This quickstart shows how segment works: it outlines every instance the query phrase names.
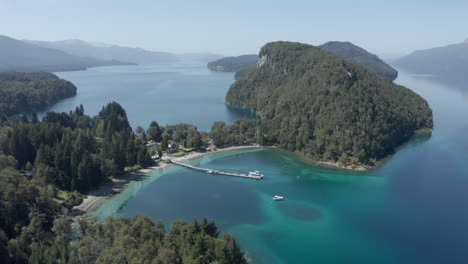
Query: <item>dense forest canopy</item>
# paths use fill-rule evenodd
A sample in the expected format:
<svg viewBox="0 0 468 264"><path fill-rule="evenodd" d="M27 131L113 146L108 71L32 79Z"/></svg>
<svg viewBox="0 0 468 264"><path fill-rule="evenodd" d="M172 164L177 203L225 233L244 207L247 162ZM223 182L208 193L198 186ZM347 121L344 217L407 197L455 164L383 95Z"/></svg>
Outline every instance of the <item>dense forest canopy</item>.
<svg viewBox="0 0 468 264"><path fill-rule="evenodd" d="M389 80L369 72L361 66L338 57L317 47L299 43L283 42L276 42L265 45L260 52L259 66L246 77L238 80L230 87L226 97L226 103L251 111L257 114L257 138L259 143L279 146L290 151L299 151L316 160L347 162L351 160L364 164L369 164L388 155L399 145L411 137L416 130L433 128L432 113L426 101L418 95L405 87L394 84Z"/></svg>
<svg viewBox="0 0 468 264"><path fill-rule="evenodd" d="M195 146L202 143L201 136L194 126L183 124L161 127L153 121L146 132L142 128L135 134L129 124L125 110L118 103L112 102L102 108L98 115L93 117L85 115L82 105L69 113L48 112L41 122L34 113L32 118L12 121L2 117L0 124L0 198L0 263L10 264L17 263L70 263L154 263L158 264L173 263L223 263L228 264L247 263L244 255L233 237L227 234L220 235L215 222L205 220L189 224L183 221L175 221L167 231L162 223L153 221L141 215L131 219L123 218L118 219L110 218L103 222L82 220L73 227L71 218L67 216L68 208L74 205L75 194L84 193L95 188L110 178L124 171L125 167L137 165L144 167L153 164L145 144L147 139L175 141ZM62 197L65 192L69 198Z"/></svg>
<svg viewBox="0 0 468 264"><path fill-rule="evenodd" d="M243 55L236 57L225 57L208 63L207 66L210 70L216 71L229 72L236 72L242 69L247 68L254 65L258 62L258 55L253 54L253 55L248 54L250 55Z"/></svg>
<svg viewBox="0 0 468 264"><path fill-rule="evenodd" d="M131 219L123 218L108 218L102 223L94 221L80 220L78 226L72 226L73 221L69 216L61 214L64 212L57 201L57 191L54 186L48 183L44 176L37 175L29 179L11 167L0 169L0 238L0 264L54 264L135 263L175 264L194 263L214 263L237 264L246 263L245 257L234 238L227 234L220 235L215 223L204 219L200 222L195 220L190 224L183 221L175 221L167 231L162 222L154 222L144 216L137 216Z"/></svg>
<svg viewBox="0 0 468 264"><path fill-rule="evenodd" d="M85 116L83 107L77 107L75 111L68 113L60 113L50 112L40 121L33 115L32 121L15 122L3 121L0 127L0 154L13 159L17 169L27 169L28 164L36 169L35 173L46 178L47 182L62 190L86 192L94 188L112 176L123 171L125 167L132 166L138 164L144 167L150 165L152 161L145 146L146 142L135 135L129 125L125 111L120 105L114 102L104 106L97 117Z"/></svg>
<svg viewBox="0 0 468 264"><path fill-rule="evenodd" d="M24 73L20 72L0 72L0 114L4 114L9 115L28 112L40 108L51 105L62 99L76 95L77 88L71 83L65 80L58 78L55 74L43 72Z"/></svg>
<svg viewBox="0 0 468 264"><path fill-rule="evenodd" d="M318 46L322 49L330 52L344 59L348 59L355 63L359 64L371 72L376 74L387 78L393 81L397 78L398 72L393 68L386 63L377 56L349 42L332 41Z"/></svg>
<svg viewBox="0 0 468 264"><path fill-rule="evenodd" d="M389 79L393 81L397 78L398 72L382 60L377 56L349 42L330 41L319 46L322 49L332 53L344 59L348 59L355 63L359 64L371 72ZM214 71L219 71L236 72L235 77L236 80L246 76L254 70L258 62L258 55L243 55L236 57L227 57L208 63L208 68Z"/></svg>

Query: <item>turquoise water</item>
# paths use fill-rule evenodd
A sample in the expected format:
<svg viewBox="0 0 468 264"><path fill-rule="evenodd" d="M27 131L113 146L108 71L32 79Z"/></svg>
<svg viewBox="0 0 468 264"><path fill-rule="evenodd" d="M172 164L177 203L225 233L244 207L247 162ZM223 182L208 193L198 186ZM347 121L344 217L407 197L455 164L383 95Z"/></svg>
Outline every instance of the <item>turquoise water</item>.
<svg viewBox="0 0 468 264"><path fill-rule="evenodd" d="M77 96L66 99L51 107L45 109L40 113L41 117L46 111L63 111L67 112L82 104L87 114L96 115L106 103L117 100L126 110L131 124L134 128L139 125L145 128L154 120L164 125L184 122L196 125L201 130L209 130L213 122L221 120L229 123L246 116L243 112L228 108L224 103L225 94L230 85L234 80L234 73L220 73L207 70L205 66L198 63L182 62L169 65L121 66L91 68L85 71L65 72L55 73L60 77L70 81L78 87Z"/></svg>
<svg viewBox="0 0 468 264"><path fill-rule="evenodd" d="M175 219L187 219L206 217L216 220L222 231L233 233L253 263L432 263L468 263L468 231L468 96L462 90L434 82L429 78L421 78L401 72L397 82L411 88L427 99L434 112L435 126L432 135L416 137L390 157L382 167L369 173L357 173L323 169L309 166L284 153L268 149L243 151L207 156L191 162L195 164L226 171L241 172L257 169L266 175L265 180L257 181L209 175L182 168L173 167L157 172L139 181L131 183L125 191L107 200L94 213L94 217L146 215L169 222ZM276 194L286 196L285 201L273 202L271 197ZM207 85L212 79L211 74L204 73ZM220 104L219 112L225 111L224 105ZM136 110L128 109L129 114Z"/></svg>

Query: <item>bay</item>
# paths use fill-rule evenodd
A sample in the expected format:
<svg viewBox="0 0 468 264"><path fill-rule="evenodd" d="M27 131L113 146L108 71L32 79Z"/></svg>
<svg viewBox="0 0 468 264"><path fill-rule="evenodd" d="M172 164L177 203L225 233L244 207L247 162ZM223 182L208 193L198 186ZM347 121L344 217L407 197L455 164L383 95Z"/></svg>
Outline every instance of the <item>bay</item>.
<svg viewBox="0 0 468 264"><path fill-rule="evenodd" d="M233 73L212 72L198 62L185 61L167 65L158 64L152 65L101 67L91 68L85 71L63 72L55 73L61 78L70 81L77 86L77 95L63 100L58 103L39 112L39 117L43 117L47 111L67 112L73 110L82 103L87 114L92 116L97 114L105 104L115 101L121 104L127 112L128 117L132 127L141 126L146 129L154 119L161 125L184 123L195 124L201 131L208 131L214 121L224 121L229 123L249 115L245 112L231 108L225 105L224 100L227 90L234 80Z"/></svg>
<svg viewBox="0 0 468 264"><path fill-rule="evenodd" d="M162 220L168 223L176 219L210 218L216 221L222 231L234 234L253 263L466 263L468 240L468 138L468 97L464 90L439 83L430 78L415 76L401 71L396 83L405 85L421 95L428 101L434 113L434 130L431 136L418 136L403 146L379 168L371 172L361 173L317 168L304 163L287 154L270 149L248 150L203 157L190 162L201 166L235 172L246 172L255 168L265 174L265 180L257 181L208 175L181 168L169 168L132 183L121 193L107 200L93 213L93 217L146 215L155 220ZM140 80L144 76L158 74L135 68L133 73L121 73L122 69L98 69L98 73L80 72L60 73L61 77L73 81L79 88L75 104L82 101L87 109L98 111L109 98L120 101L127 110L134 126L155 119L161 123L192 122L205 129L216 119L231 122L241 114L233 112L222 103L225 91L232 81L232 74L210 73L201 65L193 65L188 68L180 65L166 70L179 73L166 73L158 79ZM217 112L192 118L190 113L181 112L147 111L149 102L160 99L157 94L138 97L134 91L146 82L147 87L154 87L153 82L158 84L159 94L166 94L175 89L193 103L201 105L213 92L220 100L208 110ZM175 96L170 108L183 108L188 112L184 101ZM194 78L198 84L197 94L204 94L208 97L189 97ZM101 85L95 85L93 74L107 76ZM275 202L270 198L276 194L286 196L285 201ZM114 94L106 84L122 84ZM67 109L66 101L50 109ZM83 88L81 97L80 91L85 84L95 88L88 91ZM101 71L117 71L109 75ZM177 88L173 84L188 83Z"/></svg>

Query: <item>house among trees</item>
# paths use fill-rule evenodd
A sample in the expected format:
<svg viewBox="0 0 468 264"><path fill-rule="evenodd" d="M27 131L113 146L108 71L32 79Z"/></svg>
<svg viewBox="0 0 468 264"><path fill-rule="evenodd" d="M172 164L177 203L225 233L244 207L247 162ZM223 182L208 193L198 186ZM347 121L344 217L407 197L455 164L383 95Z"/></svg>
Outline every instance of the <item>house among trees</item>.
<svg viewBox="0 0 468 264"><path fill-rule="evenodd" d="M171 143L168 145L167 152L172 153L178 152L179 150L179 145L175 143Z"/></svg>
<svg viewBox="0 0 468 264"><path fill-rule="evenodd" d="M159 147L160 143L158 143L152 140L149 140L146 145L147 148L153 149L157 149Z"/></svg>

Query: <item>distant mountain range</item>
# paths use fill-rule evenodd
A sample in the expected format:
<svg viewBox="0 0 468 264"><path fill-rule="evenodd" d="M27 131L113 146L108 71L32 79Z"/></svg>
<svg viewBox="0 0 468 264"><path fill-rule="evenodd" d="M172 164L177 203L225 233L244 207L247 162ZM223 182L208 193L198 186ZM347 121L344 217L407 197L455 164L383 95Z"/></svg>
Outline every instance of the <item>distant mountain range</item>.
<svg viewBox="0 0 468 264"><path fill-rule="evenodd" d="M398 72L382 60L377 56L349 42L344 42L332 41L319 46L318 47L335 55L361 65L369 71L376 74L387 78L394 81L398 76ZM214 61L209 62L207 65L208 69L215 71L236 72L235 79L241 78L251 73L258 62L258 55L243 55L236 57L227 57Z"/></svg>
<svg viewBox="0 0 468 264"><path fill-rule="evenodd" d="M45 41L23 40L28 43L48 48L59 50L75 56L95 58L101 60L115 60L135 63L139 64L162 63L174 62L178 60L176 55L170 53L149 51L141 48L132 48L106 44L95 44L76 39L71 40L53 41L49 42Z"/></svg>
<svg viewBox="0 0 468 264"><path fill-rule="evenodd" d="M371 72L380 75L389 79L393 81L397 78L398 72L382 60L377 56L367 51L362 48L355 45L350 42L331 41L326 43L319 46L322 49L330 52L344 59L346 59L361 65Z"/></svg>
<svg viewBox="0 0 468 264"><path fill-rule="evenodd" d="M446 46L416 51L404 57L393 62L393 64L412 73L437 75L443 79L458 80L468 80L468 39L463 42L458 44L454 44Z"/></svg>
<svg viewBox="0 0 468 264"><path fill-rule="evenodd" d="M112 65L127 64L119 61L109 61L94 59L95 58L73 56L62 51L43 47L31 44L5 36L0 36L0 71L45 71L58 71L79 70L83 70L89 67L98 66Z"/></svg>
<svg viewBox="0 0 468 264"><path fill-rule="evenodd" d="M116 45L88 42L76 39L71 40L53 41L19 40L6 36L0 35L0 71L20 71L24 72L43 71L53 72L60 71L67 71L84 70L90 67L120 65L152 64L159 63L172 63L181 60L195 61L205 63L222 57L221 55L206 53L173 54L166 52L158 52L137 48L124 47Z"/></svg>

